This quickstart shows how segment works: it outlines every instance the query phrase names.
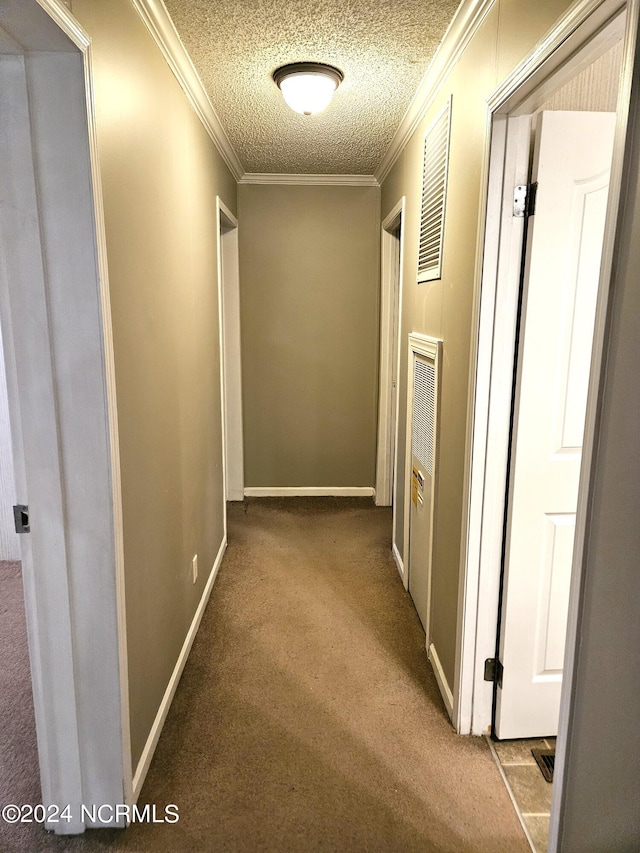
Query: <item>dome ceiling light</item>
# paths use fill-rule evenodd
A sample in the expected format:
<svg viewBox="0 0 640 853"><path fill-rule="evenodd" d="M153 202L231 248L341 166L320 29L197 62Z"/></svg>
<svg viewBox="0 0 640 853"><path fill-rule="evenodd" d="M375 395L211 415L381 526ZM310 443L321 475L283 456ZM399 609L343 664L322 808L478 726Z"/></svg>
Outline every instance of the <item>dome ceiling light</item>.
<svg viewBox="0 0 640 853"><path fill-rule="evenodd" d="M273 79L280 89L285 101L292 110L304 115L310 115L321 112L329 105L335 91L344 78L343 73L338 69L327 64L303 62L285 65L280 67L273 72Z"/></svg>

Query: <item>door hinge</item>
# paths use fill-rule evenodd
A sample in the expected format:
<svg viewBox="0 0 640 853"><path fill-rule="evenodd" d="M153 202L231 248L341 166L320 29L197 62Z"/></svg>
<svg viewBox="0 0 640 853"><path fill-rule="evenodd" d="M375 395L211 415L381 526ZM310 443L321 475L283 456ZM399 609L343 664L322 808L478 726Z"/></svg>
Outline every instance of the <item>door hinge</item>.
<svg viewBox="0 0 640 853"><path fill-rule="evenodd" d="M21 534L30 532L29 509L27 505L15 505L13 508L14 520L16 533Z"/></svg>
<svg viewBox="0 0 640 853"><path fill-rule="evenodd" d="M513 209L513 216L520 218L528 217L535 214L536 197L537 193L538 183L536 182L529 185L519 185L514 188Z"/></svg>
<svg viewBox="0 0 640 853"><path fill-rule="evenodd" d="M498 686L502 687L503 667L498 658L485 659L484 672L484 680L491 682L497 681Z"/></svg>

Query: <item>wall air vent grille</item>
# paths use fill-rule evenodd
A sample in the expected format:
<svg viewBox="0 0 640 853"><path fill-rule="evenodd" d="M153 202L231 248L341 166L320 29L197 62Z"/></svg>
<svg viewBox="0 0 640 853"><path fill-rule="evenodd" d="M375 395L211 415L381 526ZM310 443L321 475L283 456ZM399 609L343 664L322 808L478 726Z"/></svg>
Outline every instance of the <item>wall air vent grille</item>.
<svg viewBox="0 0 640 853"><path fill-rule="evenodd" d="M412 439L412 454L417 458L428 474L433 475L433 467L434 449L436 376L434 364L416 355L414 362L414 389Z"/></svg>
<svg viewBox="0 0 640 853"><path fill-rule="evenodd" d="M442 278L442 257L449 154L451 104L450 98L426 134L424 146L423 174L418 263L418 283Z"/></svg>

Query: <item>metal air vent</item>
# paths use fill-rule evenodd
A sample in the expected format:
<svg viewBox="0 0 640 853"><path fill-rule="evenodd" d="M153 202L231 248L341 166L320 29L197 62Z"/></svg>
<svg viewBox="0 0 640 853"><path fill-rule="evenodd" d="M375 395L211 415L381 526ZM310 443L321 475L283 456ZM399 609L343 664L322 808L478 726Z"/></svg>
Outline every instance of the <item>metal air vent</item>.
<svg viewBox="0 0 640 853"><path fill-rule="evenodd" d="M434 437L435 423L435 381L436 377L434 364L416 355L414 362L414 391L412 437L412 453L420 462L429 475L433 475Z"/></svg>

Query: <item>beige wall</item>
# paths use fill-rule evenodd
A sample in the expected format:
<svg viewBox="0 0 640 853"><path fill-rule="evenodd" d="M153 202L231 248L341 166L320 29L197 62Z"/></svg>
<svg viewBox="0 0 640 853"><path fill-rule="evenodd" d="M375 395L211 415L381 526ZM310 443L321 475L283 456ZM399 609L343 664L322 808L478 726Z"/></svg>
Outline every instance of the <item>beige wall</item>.
<svg viewBox="0 0 640 853"><path fill-rule="evenodd" d="M544 110L575 110L615 112L617 105L620 69L622 61L623 41L621 40L552 95L548 99L539 109Z"/></svg>
<svg viewBox="0 0 640 853"><path fill-rule="evenodd" d="M478 216L483 185L483 168L487 138L487 99L506 75L533 47L570 4L565 0L496 0L455 68L440 89L431 108L382 185L382 214L383 219L404 194L406 199L400 399L407 399L407 334L413 331L443 338L441 422L435 544L432 583L432 638L450 687L454 679L461 540L464 505L465 449L470 360L473 335L472 320L478 241ZM448 97L452 95L452 127L442 280L417 285L417 243L421 181L422 149L425 132ZM403 460L406 413L401 405L399 458ZM399 467L399 493L403 494L403 469ZM401 516L397 528L403 530Z"/></svg>
<svg viewBox="0 0 640 853"><path fill-rule="evenodd" d="M223 531L216 257L216 193L235 211L236 184L129 0L73 0L73 13L92 38L99 145L103 185L114 339L122 481L132 745L134 769L141 754L221 542ZM201 574L195 586L191 579L191 557L197 552Z"/></svg>
<svg viewBox="0 0 640 853"><path fill-rule="evenodd" d="M379 252L380 211L377 187L239 185L239 228L245 464L245 485L251 487L361 487L374 485L377 411Z"/></svg>

